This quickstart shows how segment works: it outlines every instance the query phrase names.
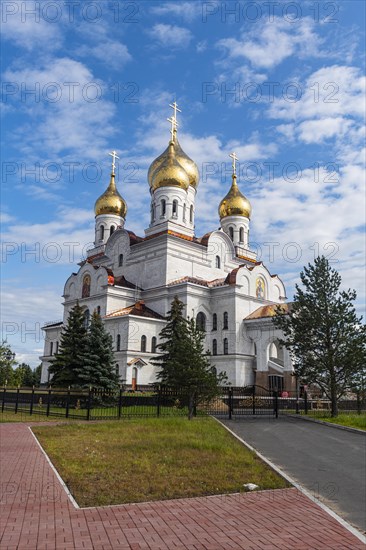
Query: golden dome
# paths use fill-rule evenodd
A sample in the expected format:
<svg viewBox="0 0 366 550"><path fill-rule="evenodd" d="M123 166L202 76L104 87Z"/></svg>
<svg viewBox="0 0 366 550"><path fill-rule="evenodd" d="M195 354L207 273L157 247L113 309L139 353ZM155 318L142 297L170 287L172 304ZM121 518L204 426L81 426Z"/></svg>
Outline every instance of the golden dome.
<svg viewBox="0 0 366 550"><path fill-rule="evenodd" d="M111 214L119 216L125 219L127 211L127 207L126 203L122 197L119 193L116 187L115 180L115 176L112 172L109 185L107 189L97 200L95 204L95 214L96 216L104 214Z"/></svg>
<svg viewBox="0 0 366 550"><path fill-rule="evenodd" d="M183 168L187 174L189 178L189 183L192 187L197 188L199 180L199 172L197 166L193 160L185 153L181 147L176 135L176 132L174 132L174 137L173 141L175 157L178 162ZM157 157L152 163L149 168L148 173L148 182L151 188L152 186L152 179L155 172L163 163L167 159L169 152L169 145L162 154Z"/></svg>
<svg viewBox="0 0 366 550"><path fill-rule="evenodd" d="M176 157L178 161L186 171L189 177L191 187L197 188L199 181L199 172L196 163L185 153L181 147L176 135L175 134L174 143Z"/></svg>
<svg viewBox="0 0 366 550"><path fill-rule="evenodd" d="M187 191L190 184L190 180L186 171L177 160L175 154L174 142L172 141L168 145L167 153L162 161L155 169L150 178L150 185L152 190L154 191L159 188L164 187L178 187ZM162 156L164 155L165 151Z"/></svg>
<svg viewBox="0 0 366 550"><path fill-rule="evenodd" d="M232 184L230 190L220 203L218 211L220 219L224 218L228 216L241 216L245 217L249 219L252 211L251 205L249 201L240 191L237 184L236 179L235 173L232 177Z"/></svg>
<svg viewBox="0 0 366 550"><path fill-rule="evenodd" d="M150 187L152 186L152 177L154 173L157 169L164 161L167 158L169 149L169 144L168 146L161 155L158 156L151 164L149 168L147 178L148 178L148 182Z"/></svg>

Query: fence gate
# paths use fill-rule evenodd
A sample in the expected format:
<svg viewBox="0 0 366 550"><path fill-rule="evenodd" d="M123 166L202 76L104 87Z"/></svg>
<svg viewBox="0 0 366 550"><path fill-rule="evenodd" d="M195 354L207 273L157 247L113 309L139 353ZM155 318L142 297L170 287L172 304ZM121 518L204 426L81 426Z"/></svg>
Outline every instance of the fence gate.
<svg viewBox="0 0 366 550"><path fill-rule="evenodd" d="M277 399L273 392L261 386L251 385L252 386L238 387L232 387L231 404L231 416L260 415L274 415L276 412L276 403Z"/></svg>

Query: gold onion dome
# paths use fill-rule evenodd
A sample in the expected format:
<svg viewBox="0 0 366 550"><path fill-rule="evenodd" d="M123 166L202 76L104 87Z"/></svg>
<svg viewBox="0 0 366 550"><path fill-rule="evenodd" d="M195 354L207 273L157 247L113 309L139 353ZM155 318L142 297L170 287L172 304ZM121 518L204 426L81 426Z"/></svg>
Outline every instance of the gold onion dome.
<svg viewBox="0 0 366 550"><path fill-rule="evenodd" d="M199 172L197 166L193 160L183 151L178 140L175 131L173 142L175 157L178 162L188 175L189 179L189 183L192 187L197 188L199 181ZM155 159L150 166L148 172L148 182L151 188L153 176L156 171L163 163L167 159L169 152L170 144L162 154Z"/></svg>
<svg viewBox="0 0 366 550"><path fill-rule="evenodd" d="M119 216L125 219L127 211L127 206L125 201L119 193L116 187L115 180L115 175L116 174L112 173L109 185L105 192L98 198L95 204L95 215L110 214Z"/></svg>
<svg viewBox="0 0 366 550"><path fill-rule="evenodd" d="M237 175L233 174L232 179L232 184L230 189L226 196L221 200L218 211L220 219L230 216L242 216L250 219L252 209L249 201L241 192L238 187L236 180L236 176Z"/></svg>
<svg viewBox="0 0 366 550"><path fill-rule="evenodd" d="M185 153L181 147L177 137L175 134L174 144L176 157L178 161L186 171L189 177L191 187L197 188L199 181L199 173L198 168L195 162Z"/></svg>
<svg viewBox="0 0 366 550"><path fill-rule="evenodd" d="M170 141L169 145L166 151L156 159L150 168L148 175L150 187L154 191L159 188L164 187L178 187L187 191L189 187L190 183L189 175L177 159L175 153L175 146L174 141ZM153 165L158 159L162 159L155 168L156 169L150 171Z"/></svg>

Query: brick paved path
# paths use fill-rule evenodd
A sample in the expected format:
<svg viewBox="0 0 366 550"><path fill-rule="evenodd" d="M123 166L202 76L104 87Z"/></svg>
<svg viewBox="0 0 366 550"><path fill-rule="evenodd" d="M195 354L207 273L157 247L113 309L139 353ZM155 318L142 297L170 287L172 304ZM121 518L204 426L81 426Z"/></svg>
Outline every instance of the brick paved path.
<svg viewBox="0 0 366 550"><path fill-rule="evenodd" d="M0 550L21 549L33 550L54 549L140 550L144 549L185 550L192 549L227 550L234 549L273 550L277 549L304 550L360 550L366 548L358 539L325 512L296 489L257 492L238 495L219 496L83 509L74 508L54 472L25 424L1 424L0 429L1 518L0 533Z"/></svg>

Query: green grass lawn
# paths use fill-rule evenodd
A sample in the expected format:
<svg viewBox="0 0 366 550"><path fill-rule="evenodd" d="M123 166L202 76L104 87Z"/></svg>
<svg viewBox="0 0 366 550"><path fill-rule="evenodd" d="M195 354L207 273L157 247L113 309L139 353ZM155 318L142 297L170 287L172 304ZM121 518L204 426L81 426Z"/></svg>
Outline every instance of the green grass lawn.
<svg viewBox="0 0 366 550"><path fill-rule="evenodd" d="M12 411L7 411L1 412L0 410L0 423L15 422L23 422L27 423L38 422L53 422L68 421L63 417L51 416L47 417L46 415L37 413L35 411L32 415L20 411L16 414Z"/></svg>
<svg viewBox="0 0 366 550"><path fill-rule="evenodd" d="M252 452L247 449L213 419L197 419L190 421L184 418L162 418L158 419L133 419L127 422L105 422L94 424L74 423L65 425L33 427L33 430L80 506L92 506L200 496L244 491L243 484L251 482L263 489L285 488L288 483L268 467Z"/></svg>
<svg viewBox="0 0 366 550"><path fill-rule="evenodd" d="M324 416L318 414L312 414L309 411L309 417L313 417L320 420L337 424L356 428L366 430L366 414L364 413L359 415L357 414L344 414L340 413L337 417L333 418L329 416L329 413L325 413Z"/></svg>

